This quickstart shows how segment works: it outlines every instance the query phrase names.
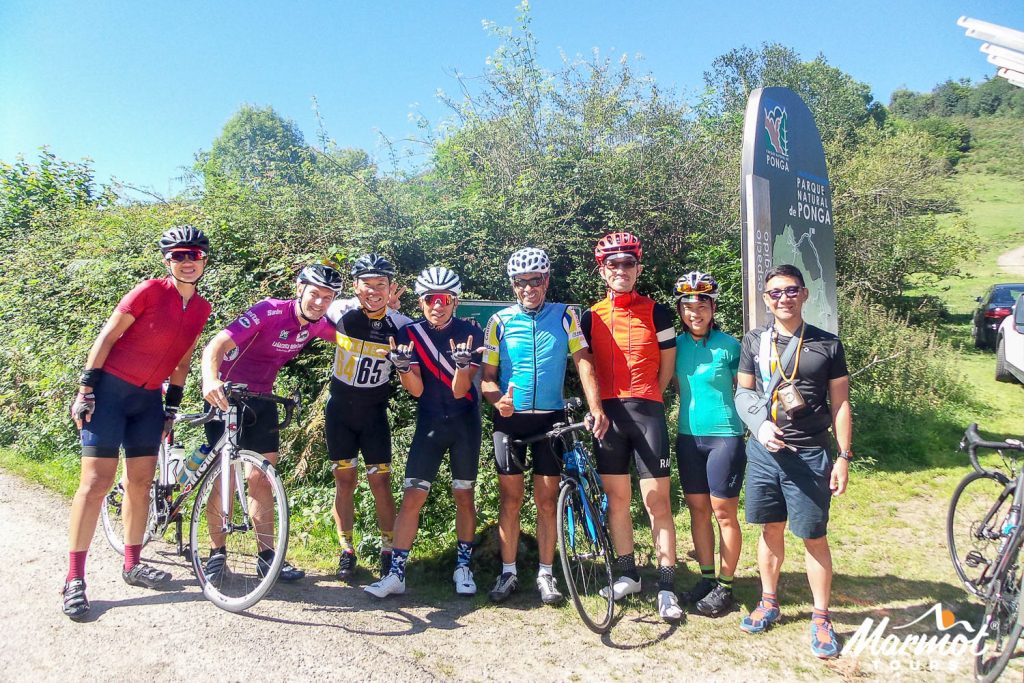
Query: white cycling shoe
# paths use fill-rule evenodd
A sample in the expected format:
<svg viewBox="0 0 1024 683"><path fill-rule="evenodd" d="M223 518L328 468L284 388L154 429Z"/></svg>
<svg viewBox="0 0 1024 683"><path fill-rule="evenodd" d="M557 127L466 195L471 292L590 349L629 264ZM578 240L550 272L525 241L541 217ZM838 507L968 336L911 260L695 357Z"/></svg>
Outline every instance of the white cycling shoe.
<svg viewBox="0 0 1024 683"><path fill-rule="evenodd" d="M455 590L458 595L474 595L477 590L472 571L468 567L460 566L455 569L453 576L453 581L455 585Z"/></svg>
<svg viewBox="0 0 1024 683"><path fill-rule="evenodd" d="M404 594L405 590L405 581L394 573L390 573L378 581L365 587L364 591L378 598L383 598L393 594Z"/></svg>
<svg viewBox="0 0 1024 683"><path fill-rule="evenodd" d="M660 617L667 622L675 622L680 620L683 616L683 612L679 604L677 596L674 592L667 590L661 590L658 594L658 608Z"/></svg>
<svg viewBox="0 0 1024 683"><path fill-rule="evenodd" d="M618 601L628 595L640 592L641 588L641 581L633 579L627 576L621 576L615 580L613 587L613 600ZM598 591L603 598L608 598L608 588L606 587Z"/></svg>

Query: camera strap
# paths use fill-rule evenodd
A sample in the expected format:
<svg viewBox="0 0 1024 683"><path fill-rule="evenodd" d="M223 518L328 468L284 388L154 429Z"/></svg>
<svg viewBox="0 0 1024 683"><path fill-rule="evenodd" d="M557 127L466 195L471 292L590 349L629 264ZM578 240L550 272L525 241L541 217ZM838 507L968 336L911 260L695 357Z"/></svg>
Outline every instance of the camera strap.
<svg viewBox="0 0 1024 683"><path fill-rule="evenodd" d="M802 343L804 327L801 327L800 340L797 344L789 343L779 359L773 372L771 365L774 347L773 341L774 324L770 321L760 336L760 342L758 358L758 365L762 381L763 392L762 397L762 406L768 406L777 386L784 378L782 368L788 366ZM794 369L793 377L796 374Z"/></svg>

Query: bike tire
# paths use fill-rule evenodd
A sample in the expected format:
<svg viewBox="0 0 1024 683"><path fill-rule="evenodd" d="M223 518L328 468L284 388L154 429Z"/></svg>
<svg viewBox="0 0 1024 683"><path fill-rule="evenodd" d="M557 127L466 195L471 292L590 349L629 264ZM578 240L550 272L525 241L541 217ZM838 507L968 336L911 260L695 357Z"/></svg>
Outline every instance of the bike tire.
<svg viewBox="0 0 1024 683"><path fill-rule="evenodd" d="M982 626L984 633L978 642L975 658L975 678L982 683L990 683L998 679L1013 656L1023 627L1019 621L1020 578L1018 574L1018 566L1014 562L1002 576L993 577L986 600L986 608ZM1004 551L1015 557L1020 549L1020 536ZM990 646L994 646L995 656L990 659L986 657Z"/></svg>
<svg viewBox="0 0 1024 683"><path fill-rule="evenodd" d="M123 483L125 477L123 460L118 466L114 484L109 492L105 496L100 509L100 518L105 537L112 548L119 554L124 555L124 544L123 505L125 493ZM143 547L148 544L153 537L156 525L155 490L155 485L150 488L150 498L147 515L147 524L142 543Z"/></svg>
<svg viewBox="0 0 1024 683"><path fill-rule="evenodd" d="M970 472L959 483L952 496L947 514L947 543L954 570L966 589L971 595L983 599L987 593L987 581L981 582L983 572L996 561L998 548L1002 538L1000 526L1005 518L1013 499L1013 488L1005 488L1010 481L1003 473L995 471ZM977 553L989 563L979 567L969 567L966 558L972 552Z"/></svg>
<svg viewBox="0 0 1024 683"><path fill-rule="evenodd" d="M612 562L612 552L608 533L596 510L574 480L567 480L563 485L558 498L557 517L559 550L564 577L576 610L589 629L600 634L606 633L611 624L614 612Z"/></svg>
<svg viewBox="0 0 1024 683"><path fill-rule="evenodd" d="M230 519L230 528L225 535L227 562L219 581L210 581L206 573L200 548L210 545L210 523L222 524L219 495L217 495L222 463L219 455L214 455L217 459L198 486L189 527L192 566L205 597L218 607L230 612L245 611L264 597L277 580L287 551L288 531L288 505L283 483L274 466L261 455L252 451L240 450L232 458L232 489ZM259 533L246 509L251 507L250 486L255 477L262 477L270 487L271 501L270 530ZM260 568L258 554L261 547L275 549L273 562Z"/></svg>

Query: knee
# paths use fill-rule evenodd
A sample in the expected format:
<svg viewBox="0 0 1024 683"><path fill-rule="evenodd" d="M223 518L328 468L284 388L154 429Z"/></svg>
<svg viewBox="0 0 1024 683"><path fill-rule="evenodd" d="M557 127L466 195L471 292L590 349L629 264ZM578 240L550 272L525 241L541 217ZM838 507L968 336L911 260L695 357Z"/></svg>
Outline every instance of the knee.
<svg viewBox="0 0 1024 683"><path fill-rule="evenodd" d="M466 509L473 510L475 505L474 491L471 489L453 489L453 497L457 508L465 510Z"/></svg>
<svg viewBox="0 0 1024 683"><path fill-rule="evenodd" d="M738 526L738 513L736 509L731 507L714 507L714 515L719 524L724 527L729 527Z"/></svg>
<svg viewBox="0 0 1024 683"><path fill-rule="evenodd" d="M549 517L556 515L557 505L557 496L546 496L536 498L536 504L538 516Z"/></svg>
<svg viewBox="0 0 1024 683"><path fill-rule="evenodd" d="M271 490L269 481L264 473L260 470L254 469L247 477L247 485L249 490L249 494L254 497L268 496Z"/></svg>
<svg viewBox="0 0 1024 683"><path fill-rule="evenodd" d="M379 473L368 477L368 484L371 491L375 498L379 498L383 495L391 495L390 475L386 473ZM355 481L353 477L352 486L354 490Z"/></svg>
<svg viewBox="0 0 1024 683"><path fill-rule="evenodd" d="M502 491L500 498L500 505L503 510L513 510L518 511L521 507L524 499L524 495L523 491Z"/></svg>
<svg viewBox="0 0 1024 683"><path fill-rule="evenodd" d="M333 472L337 491L345 493L352 493L355 489L357 481L357 471L354 460L350 461L340 461L336 463Z"/></svg>
<svg viewBox="0 0 1024 683"><path fill-rule="evenodd" d="M666 516L671 517L671 503L669 497L660 495L656 496L653 495L648 497L645 503L649 515L654 518L661 518Z"/></svg>

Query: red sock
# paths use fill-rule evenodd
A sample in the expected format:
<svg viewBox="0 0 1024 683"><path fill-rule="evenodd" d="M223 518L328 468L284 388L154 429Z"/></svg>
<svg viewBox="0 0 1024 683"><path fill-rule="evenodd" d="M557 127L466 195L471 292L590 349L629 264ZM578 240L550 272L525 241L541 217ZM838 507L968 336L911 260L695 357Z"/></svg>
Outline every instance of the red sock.
<svg viewBox="0 0 1024 683"><path fill-rule="evenodd" d="M125 544L124 563L124 571L129 571L140 562L140 558L142 545L138 544L133 545Z"/></svg>
<svg viewBox="0 0 1024 683"><path fill-rule="evenodd" d="M85 550L69 552L69 570L65 581L70 581L74 579L84 579L85 575L85 566L88 549Z"/></svg>

